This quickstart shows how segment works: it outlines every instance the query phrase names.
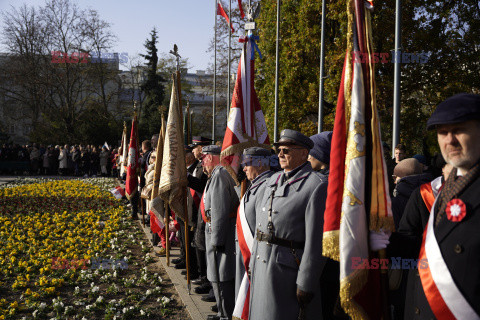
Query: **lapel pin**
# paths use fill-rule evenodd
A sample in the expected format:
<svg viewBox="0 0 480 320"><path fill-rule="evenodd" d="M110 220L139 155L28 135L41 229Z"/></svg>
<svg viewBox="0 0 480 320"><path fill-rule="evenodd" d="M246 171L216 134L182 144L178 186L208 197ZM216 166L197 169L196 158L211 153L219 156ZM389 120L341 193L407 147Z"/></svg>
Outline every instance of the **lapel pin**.
<svg viewBox="0 0 480 320"><path fill-rule="evenodd" d="M464 202L460 199L457 198L453 199L447 203L446 211L447 217L450 221L455 222L460 222L466 215L466 206Z"/></svg>

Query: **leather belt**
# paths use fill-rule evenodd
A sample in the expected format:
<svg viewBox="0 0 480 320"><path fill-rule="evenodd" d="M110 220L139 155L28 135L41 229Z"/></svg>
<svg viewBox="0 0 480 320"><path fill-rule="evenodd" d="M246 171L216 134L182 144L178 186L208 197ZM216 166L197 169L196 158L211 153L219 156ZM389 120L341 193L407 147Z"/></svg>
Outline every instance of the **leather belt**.
<svg viewBox="0 0 480 320"><path fill-rule="evenodd" d="M304 247L305 243L276 237L273 233L265 233L257 229L256 236L257 241L262 241L293 249L304 249Z"/></svg>

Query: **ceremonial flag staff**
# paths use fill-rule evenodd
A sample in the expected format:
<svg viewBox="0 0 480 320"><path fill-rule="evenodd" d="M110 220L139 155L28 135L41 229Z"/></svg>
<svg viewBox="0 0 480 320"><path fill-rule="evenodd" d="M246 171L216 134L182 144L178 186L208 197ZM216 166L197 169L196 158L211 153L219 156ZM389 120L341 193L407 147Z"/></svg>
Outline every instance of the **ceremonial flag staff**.
<svg viewBox="0 0 480 320"><path fill-rule="evenodd" d="M280 31L280 12L281 0L277 0L277 10L276 33L276 51L275 74L275 102L274 125L274 142L277 142L278 136L278 115L279 95L278 91L279 87L279 53Z"/></svg>
<svg viewBox="0 0 480 320"><path fill-rule="evenodd" d="M321 133L323 130L323 116L324 94L324 81L325 77L324 72L325 48L325 43L324 39L325 35L325 26L326 4L326 0L322 0L322 7L321 30L321 41L320 64L320 70L319 93L319 101L318 124L318 133Z"/></svg>
<svg viewBox="0 0 480 320"><path fill-rule="evenodd" d="M189 235L189 222L187 202L187 188L181 188L184 194L183 198L184 218L185 222L184 226L185 242L186 269L187 285L189 296L191 290L190 275L189 242L190 244ZM178 104L180 115L180 120L182 117L182 105L181 82L181 77L179 65L179 60L180 56L178 53L178 47L174 44L174 50L169 52L176 56L177 69L176 73L176 77L174 77L174 82L175 80L177 84ZM183 157L183 165L186 169L185 157ZM189 111L189 107L187 106L186 114L188 115ZM183 137L180 141L186 139ZM186 134L188 137L188 130Z"/></svg>
<svg viewBox="0 0 480 320"><path fill-rule="evenodd" d="M227 76L227 95L226 116L226 122L227 120L226 126L228 126L229 111L230 105L230 84L231 64L231 41L232 29L230 26L229 30L228 51L228 62L227 71L228 69ZM232 19L231 10L231 0L229 0L229 15L230 19Z"/></svg>
<svg viewBox="0 0 480 320"><path fill-rule="evenodd" d="M392 157L394 159L395 147L400 141L399 135L400 127L400 92L401 70L400 72L401 62L401 0L396 0L395 27L395 55L394 64L395 62L394 71L394 98L393 115L393 119L392 150Z"/></svg>
<svg viewBox="0 0 480 320"><path fill-rule="evenodd" d="M215 124L216 102L216 70L217 42L217 13L218 11L217 6L218 0L215 0L215 6L214 4L215 13L214 34L214 63L213 84L213 96L212 117L212 139L214 143L215 141Z"/></svg>

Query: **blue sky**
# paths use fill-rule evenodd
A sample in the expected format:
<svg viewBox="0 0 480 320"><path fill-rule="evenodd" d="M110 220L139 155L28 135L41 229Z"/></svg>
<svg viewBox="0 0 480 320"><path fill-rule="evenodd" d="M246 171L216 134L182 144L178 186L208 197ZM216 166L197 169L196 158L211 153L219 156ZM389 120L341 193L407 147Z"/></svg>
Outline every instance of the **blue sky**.
<svg viewBox="0 0 480 320"><path fill-rule="evenodd" d="M157 46L160 52L168 53L173 47L174 42L178 45L180 55L189 60L190 71L206 69L209 61L213 61L213 54L207 53L208 44L213 34L215 0L78 0L74 2L82 9L92 8L98 11L102 19L111 23L113 33L118 37L118 41L113 51L118 52L127 52L130 56L145 52L144 44L154 26L159 30L159 42ZM46 0L0 0L0 11L10 10L11 5L18 7L24 3L30 5L39 6L44 4Z"/></svg>

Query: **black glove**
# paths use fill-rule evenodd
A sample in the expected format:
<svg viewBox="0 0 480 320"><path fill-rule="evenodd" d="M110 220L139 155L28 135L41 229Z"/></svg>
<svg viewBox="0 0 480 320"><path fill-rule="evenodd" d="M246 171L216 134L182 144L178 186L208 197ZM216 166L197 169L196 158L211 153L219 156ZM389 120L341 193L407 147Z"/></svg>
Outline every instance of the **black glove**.
<svg viewBox="0 0 480 320"><path fill-rule="evenodd" d="M313 298L314 294L312 293L303 291L298 288L297 289L297 294L296 292L298 302L301 309L305 309L309 303L310 303Z"/></svg>
<svg viewBox="0 0 480 320"><path fill-rule="evenodd" d="M219 252L221 253L225 252L225 246L213 246L213 248L215 252Z"/></svg>

